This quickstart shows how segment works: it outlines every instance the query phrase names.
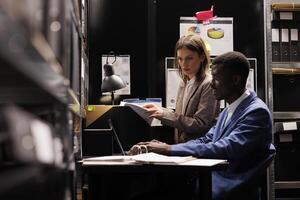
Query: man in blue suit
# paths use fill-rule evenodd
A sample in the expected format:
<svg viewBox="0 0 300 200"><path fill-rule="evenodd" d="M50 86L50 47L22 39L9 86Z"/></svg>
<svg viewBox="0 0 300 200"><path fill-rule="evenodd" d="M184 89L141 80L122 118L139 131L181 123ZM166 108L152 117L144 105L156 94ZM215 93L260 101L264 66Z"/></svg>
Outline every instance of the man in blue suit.
<svg viewBox="0 0 300 200"><path fill-rule="evenodd" d="M206 158L225 159L229 161L229 167L224 171L219 171L213 172L212 179L212 193L213 199L226 199L245 198L250 195L250 189L246 187L247 193L238 191L258 173L261 168L265 169L264 164L269 164L268 160L271 155L275 153L275 149L272 143L272 119L268 108L262 100L258 98L254 91L249 91L246 87L247 78L249 73L249 63L245 56L238 52L228 52L215 58L212 63L212 81L211 85L214 90L214 94L217 100L225 100L229 105L220 114L217 123L209 130L205 136L194 140L179 144L171 145L157 141L145 142L139 143L146 145L149 151L168 155L185 156L190 155L201 158ZM129 153L134 154L136 149L132 148ZM239 196L242 192L243 196Z"/></svg>

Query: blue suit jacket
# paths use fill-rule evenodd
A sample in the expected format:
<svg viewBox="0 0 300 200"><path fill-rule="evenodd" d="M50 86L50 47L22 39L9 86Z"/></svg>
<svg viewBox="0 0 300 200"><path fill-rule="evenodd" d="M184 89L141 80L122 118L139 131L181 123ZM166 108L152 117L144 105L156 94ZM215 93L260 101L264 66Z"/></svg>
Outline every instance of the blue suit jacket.
<svg viewBox="0 0 300 200"><path fill-rule="evenodd" d="M192 155L196 157L205 158L227 159L229 162L229 166L226 171L217 171L212 173L212 191L213 199L217 199L225 197L244 183L248 181L257 171L268 157L275 152L275 147L271 144L272 138L272 122L270 113L265 103L258 98L255 92L251 91L249 96L241 102L226 125L222 128L227 112L226 108L220 113L219 118L215 126L211 128L205 136L188 142L174 145L171 146L171 155Z"/></svg>

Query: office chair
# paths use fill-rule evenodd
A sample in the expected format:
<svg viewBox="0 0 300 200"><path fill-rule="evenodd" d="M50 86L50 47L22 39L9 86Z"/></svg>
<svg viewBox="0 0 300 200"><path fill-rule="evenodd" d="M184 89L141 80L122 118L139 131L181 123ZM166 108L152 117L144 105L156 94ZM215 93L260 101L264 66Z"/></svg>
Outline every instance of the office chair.
<svg viewBox="0 0 300 200"><path fill-rule="evenodd" d="M237 200L242 198L244 200L266 200L269 198L268 197L267 176L270 164L271 164L275 157L275 152L266 157L260 164L253 173L252 178L251 178L237 189L232 195L232 196L225 200Z"/></svg>

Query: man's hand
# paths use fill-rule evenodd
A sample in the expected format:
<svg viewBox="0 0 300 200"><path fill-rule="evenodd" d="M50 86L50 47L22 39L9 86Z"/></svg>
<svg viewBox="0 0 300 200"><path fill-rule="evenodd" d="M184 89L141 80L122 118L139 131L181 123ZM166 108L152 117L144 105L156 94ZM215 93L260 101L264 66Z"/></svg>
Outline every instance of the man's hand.
<svg viewBox="0 0 300 200"><path fill-rule="evenodd" d="M159 142L161 143L155 142L150 142L146 145L149 152L154 152L160 154L169 155L170 153L171 145L165 143Z"/></svg>
<svg viewBox="0 0 300 200"><path fill-rule="evenodd" d="M170 151L171 145L155 140L153 140L149 142L141 142L133 146L128 152L129 155L135 155L141 153L145 153L144 147L146 147L148 152L152 152L160 154L169 155L170 153Z"/></svg>
<svg viewBox="0 0 300 200"><path fill-rule="evenodd" d="M156 117L154 118L161 117L162 117L163 113L163 109L161 107L151 103L147 104L146 104L142 107L147 110L148 113L150 113L150 117Z"/></svg>

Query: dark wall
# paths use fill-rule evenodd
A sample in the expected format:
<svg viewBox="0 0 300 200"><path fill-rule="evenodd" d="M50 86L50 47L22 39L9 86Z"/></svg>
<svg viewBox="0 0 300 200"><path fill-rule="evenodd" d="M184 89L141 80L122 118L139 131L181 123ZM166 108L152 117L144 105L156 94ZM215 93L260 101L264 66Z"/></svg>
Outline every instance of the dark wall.
<svg viewBox="0 0 300 200"><path fill-rule="evenodd" d="M117 54L129 54L131 63L130 67L131 83L131 96L123 96L115 101L116 105L121 98L131 98L162 97L165 104L165 72L164 63L165 57L174 56L174 46L179 37L179 18L182 16L192 16L198 11L210 9L211 5L214 5L214 15L221 17L234 17L234 49L243 53L248 57L252 57L257 58L258 64L258 95L264 99L264 49L263 0L242 0L244 1L230 0L202 1L194 0L177 1L171 0L89 0L88 33L89 59L89 104L103 104L106 102L100 101L101 96L101 55L113 51ZM130 124L133 120L128 111L124 111L122 121L117 127L120 131L120 137L123 138L129 133L136 134L142 134L142 137L137 137L127 144L128 148L134 141L147 140L153 138L172 143L173 141L173 129L165 126L152 128L146 131L141 131L145 125L144 123L137 123L133 126L121 126L120 124Z"/></svg>
<svg viewBox="0 0 300 200"><path fill-rule="evenodd" d="M164 57L174 55L174 46L179 37L179 20L180 16L193 16L198 11L210 9L211 5L214 5L214 15L221 17L233 17L234 21L233 25L234 29L234 50L243 52L248 57L252 57L257 58L258 64L258 95L264 99L264 41L263 0L245 0L241 1L229 0L202 1L192 0L180 1L164 0L162 1L157 1L157 55L159 66L159 85L164 84L164 76L160 75L164 72L163 62L164 64ZM160 90L158 85L158 92L159 96L164 96L164 91Z"/></svg>
<svg viewBox="0 0 300 200"><path fill-rule="evenodd" d="M89 53L90 69L89 104L100 104L99 98L101 97L100 86L101 88L101 54L107 54L110 50L118 54L130 54L131 58L131 97L165 97L164 57L173 56L175 43L179 37L179 20L180 16L193 16L197 11L210 9L211 5L214 5L214 14L220 17L234 17L234 50L240 51L248 57L252 57L257 58L258 64L258 95L264 99L264 51L263 0L246 0L242 1L232 0L201 1L193 0L178 1L170 0L150 0L146 1L136 0L125 1L113 0L89 0ZM128 96L122 96L122 98L128 98Z"/></svg>
<svg viewBox="0 0 300 200"><path fill-rule="evenodd" d="M88 27L89 38L88 42L89 48L89 75L90 80L89 89L89 104L100 104L99 98L101 97L101 54L107 54L111 51L113 51L117 54L130 54L131 72L131 88L132 96L139 97L147 97L147 79L148 75L146 70L147 68L147 17L147 2L139 0L122 1L118 0L90 0L89 5L89 21Z"/></svg>

